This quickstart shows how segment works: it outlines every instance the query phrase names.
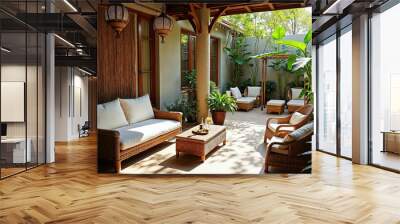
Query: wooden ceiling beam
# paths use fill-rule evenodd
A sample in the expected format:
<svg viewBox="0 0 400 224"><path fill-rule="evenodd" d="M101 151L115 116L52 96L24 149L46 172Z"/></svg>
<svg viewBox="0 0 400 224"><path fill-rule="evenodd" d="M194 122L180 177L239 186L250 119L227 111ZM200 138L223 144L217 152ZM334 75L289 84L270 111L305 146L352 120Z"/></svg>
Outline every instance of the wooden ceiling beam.
<svg viewBox="0 0 400 224"><path fill-rule="evenodd" d="M216 15L214 15L212 20L210 24L209 25L208 30L210 34L213 27L217 21L219 17L223 15L225 12L225 11L229 9L229 7L225 7L225 8L219 10Z"/></svg>
<svg viewBox="0 0 400 224"><path fill-rule="evenodd" d="M195 32L196 33L200 33L202 28L201 25L200 21L196 12L195 5L191 3L189 5L190 10L189 13L189 21L191 24Z"/></svg>

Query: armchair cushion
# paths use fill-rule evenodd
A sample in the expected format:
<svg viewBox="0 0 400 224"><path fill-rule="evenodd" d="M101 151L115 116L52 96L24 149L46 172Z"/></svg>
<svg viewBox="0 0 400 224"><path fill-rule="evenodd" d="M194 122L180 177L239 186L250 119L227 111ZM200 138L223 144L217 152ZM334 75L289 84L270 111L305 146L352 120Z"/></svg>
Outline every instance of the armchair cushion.
<svg viewBox="0 0 400 224"><path fill-rule="evenodd" d="M247 89L247 96L250 97L256 97L260 95L261 87L256 86L252 87L254 86L248 86Z"/></svg>
<svg viewBox="0 0 400 224"><path fill-rule="evenodd" d="M298 88L291 88L292 97L290 97L294 100L302 99L305 97L300 97L300 95L302 91L302 89Z"/></svg>
<svg viewBox="0 0 400 224"><path fill-rule="evenodd" d="M130 148L143 142L169 132L173 130L181 127L181 123L177 121L170 120L156 119L150 119L136 123L123 127L116 129L120 134L120 138L121 150L124 150Z"/></svg>
<svg viewBox="0 0 400 224"><path fill-rule="evenodd" d="M289 121L290 124L295 125L301 122L306 118L307 118L307 115L304 115L298 112L294 112Z"/></svg>
<svg viewBox="0 0 400 224"><path fill-rule="evenodd" d="M285 155L288 155L288 145L280 144L273 144L271 148L271 151L277 153ZM274 137L271 138L270 144L275 143L284 143L286 142L285 138L282 138L274 136Z"/></svg>
<svg viewBox="0 0 400 224"><path fill-rule="evenodd" d="M233 97L237 99L242 98L242 95L238 87L233 87L235 88L230 88L230 92L231 91Z"/></svg>
<svg viewBox="0 0 400 224"><path fill-rule="evenodd" d="M240 97L242 98L238 98L237 101L239 103L254 103L252 102L256 101L256 97Z"/></svg>
<svg viewBox="0 0 400 224"><path fill-rule="evenodd" d="M154 118L154 114L152 106L150 101L149 95L144 96L133 99L120 99L121 103L121 105L125 113L127 119L130 124L136 123L142 121Z"/></svg>
<svg viewBox="0 0 400 224"><path fill-rule="evenodd" d="M125 115L122 109L118 98L116 100L102 104L97 105L97 125L98 129L113 129L128 125L128 121L126 120Z"/></svg>
<svg viewBox="0 0 400 224"><path fill-rule="evenodd" d="M313 132L314 128L314 124L315 123L311 122L307 124L306 124L300 128L292 132L288 135L288 141L293 140L299 140L309 135Z"/></svg>
<svg viewBox="0 0 400 224"><path fill-rule="evenodd" d="M286 104L289 106L303 106L305 105L304 100L300 99L293 99L295 100L291 100Z"/></svg>
<svg viewBox="0 0 400 224"><path fill-rule="evenodd" d="M284 124L274 123L270 122L268 125L268 128L274 132L277 130L278 126L285 125L291 125L289 124ZM278 130L283 131L288 131L286 132L294 131L295 129L295 127L291 126L285 126L281 128Z"/></svg>

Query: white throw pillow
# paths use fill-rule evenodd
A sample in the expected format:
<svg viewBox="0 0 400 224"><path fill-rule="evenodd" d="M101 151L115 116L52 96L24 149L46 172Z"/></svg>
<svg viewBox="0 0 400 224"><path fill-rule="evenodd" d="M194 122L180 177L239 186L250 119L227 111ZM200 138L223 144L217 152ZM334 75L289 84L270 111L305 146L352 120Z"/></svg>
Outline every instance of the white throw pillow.
<svg viewBox="0 0 400 224"><path fill-rule="evenodd" d="M295 125L301 122L307 115L304 115L298 112L294 112L291 117L289 122L291 125Z"/></svg>
<svg viewBox="0 0 400 224"><path fill-rule="evenodd" d="M238 99L242 97L242 95L238 87L233 87L235 88L230 88L232 95L234 98Z"/></svg>
<svg viewBox="0 0 400 224"><path fill-rule="evenodd" d="M291 88L292 95L292 99L302 99L305 97L300 97L300 95L302 91L302 89L296 88Z"/></svg>
<svg viewBox="0 0 400 224"><path fill-rule="evenodd" d="M97 105L97 127L100 129L113 129L128 125L125 115L122 109L118 98L116 100L102 104Z"/></svg>
<svg viewBox="0 0 400 224"><path fill-rule="evenodd" d="M258 86L254 87L248 86L247 88L248 94L247 92L248 97L256 97L260 95L261 87L256 87Z"/></svg>
<svg viewBox="0 0 400 224"><path fill-rule="evenodd" d="M133 99L120 99L122 108L125 113L128 122L131 124L150 119L154 118L154 114L149 95L144 96Z"/></svg>

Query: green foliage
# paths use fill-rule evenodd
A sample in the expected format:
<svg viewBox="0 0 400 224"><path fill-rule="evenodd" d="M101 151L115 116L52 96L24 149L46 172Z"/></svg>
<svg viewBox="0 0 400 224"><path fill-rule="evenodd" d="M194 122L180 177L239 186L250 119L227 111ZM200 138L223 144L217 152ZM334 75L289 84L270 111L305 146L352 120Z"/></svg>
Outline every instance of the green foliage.
<svg viewBox="0 0 400 224"><path fill-rule="evenodd" d="M212 111L220 112L224 111L229 112L233 112L237 110L237 105L235 100L233 97L229 96L226 94L221 94L221 93L217 91L213 91L209 96L207 100L209 108Z"/></svg>
<svg viewBox="0 0 400 224"><path fill-rule="evenodd" d="M307 32L311 27L311 11L303 8L297 9L280 10L267 12L249 13L229 16L225 16L224 19L228 21L236 29L242 31L245 36L250 36L259 38L263 38L271 36L275 30L279 27L283 27L285 31L284 35L285 34L289 34L293 35Z"/></svg>
<svg viewBox="0 0 400 224"><path fill-rule="evenodd" d="M182 112L184 120L190 123L196 122L197 116L197 102L192 100L187 99L189 98L180 97L180 98L176 100L173 104L167 105L166 107L168 111L175 111Z"/></svg>
<svg viewBox="0 0 400 224"><path fill-rule="evenodd" d="M243 75L242 70L244 65L248 64L251 59L250 56L250 52L246 51L247 45L246 43L245 45L245 41L244 37L240 36L236 37L234 41L231 45L231 47L225 47L224 50L227 54L231 60L233 64L233 72L232 81L233 85L238 85L240 81L240 79Z"/></svg>
<svg viewBox="0 0 400 224"><path fill-rule="evenodd" d="M238 87L242 93L243 93L248 86L252 86L252 82L251 79L248 79L241 81L238 86Z"/></svg>
<svg viewBox="0 0 400 224"><path fill-rule="evenodd" d="M219 91L219 90L216 84L214 83L216 82L210 81L210 93L217 91Z"/></svg>
<svg viewBox="0 0 400 224"><path fill-rule="evenodd" d="M184 72L182 83L183 85L184 86L191 89L196 89L196 78L197 80L196 74L196 70L191 70L193 71L188 71Z"/></svg>
<svg viewBox="0 0 400 224"><path fill-rule="evenodd" d="M270 80L266 82L266 93L265 93L267 97L267 100L270 100L274 95L277 88L277 85L275 81Z"/></svg>

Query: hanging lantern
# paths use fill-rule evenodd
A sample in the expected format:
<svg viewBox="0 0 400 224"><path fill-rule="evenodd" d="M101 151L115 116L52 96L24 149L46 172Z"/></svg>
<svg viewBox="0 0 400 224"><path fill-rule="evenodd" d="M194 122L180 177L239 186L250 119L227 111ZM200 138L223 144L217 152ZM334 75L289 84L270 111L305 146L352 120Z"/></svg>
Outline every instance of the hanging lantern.
<svg viewBox="0 0 400 224"><path fill-rule="evenodd" d="M105 14L105 19L110 26L116 31L118 38L120 34L127 25L129 21L129 13L127 9L123 5L119 4L112 4L108 6L108 7Z"/></svg>
<svg viewBox="0 0 400 224"><path fill-rule="evenodd" d="M164 39L167 35L172 29L173 25L173 21L169 16L164 13L166 12L162 12L159 16L154 19L153 28L162 39L162 43L164 43Z"/></svg>

